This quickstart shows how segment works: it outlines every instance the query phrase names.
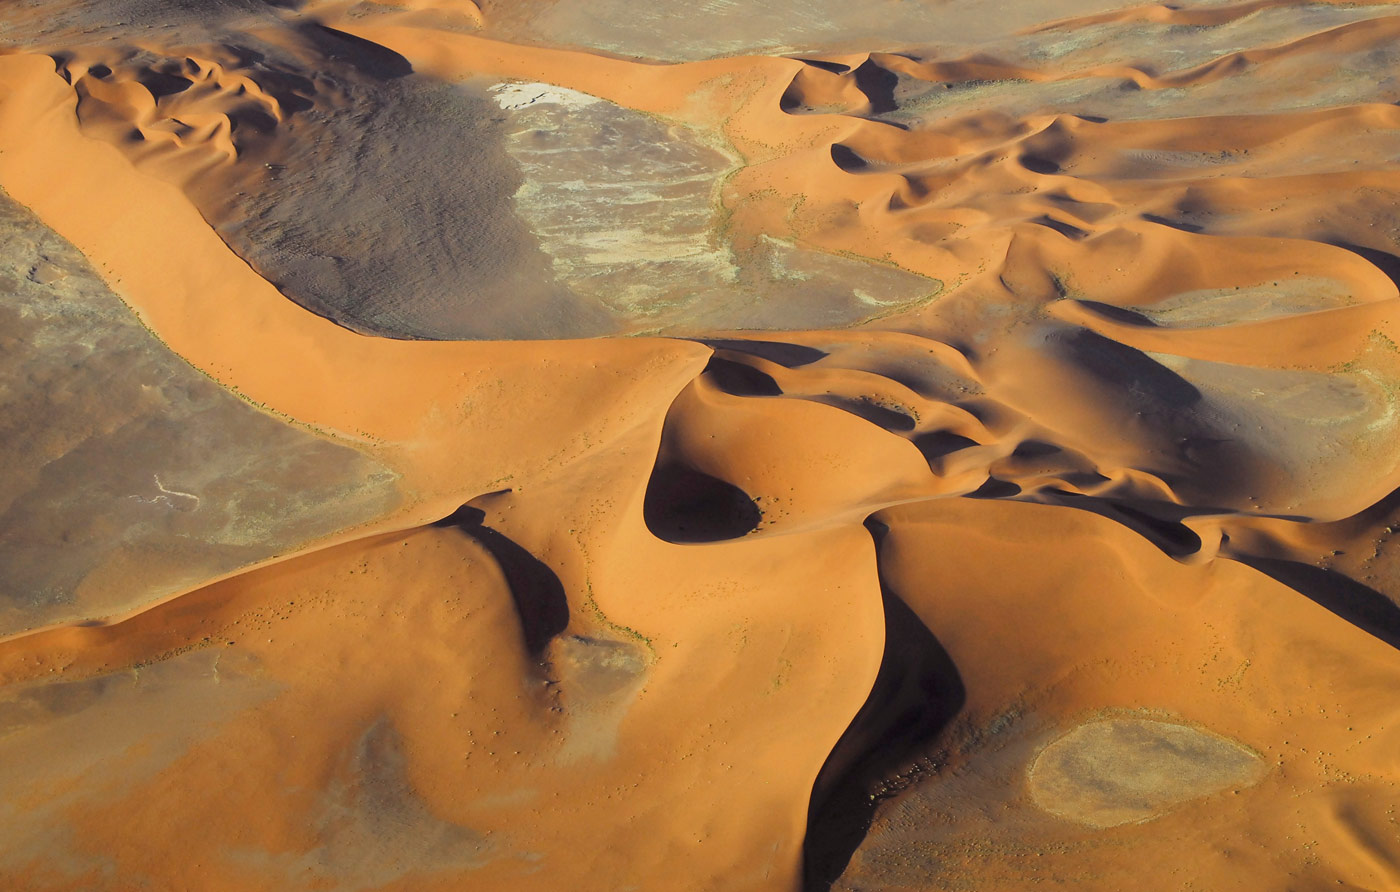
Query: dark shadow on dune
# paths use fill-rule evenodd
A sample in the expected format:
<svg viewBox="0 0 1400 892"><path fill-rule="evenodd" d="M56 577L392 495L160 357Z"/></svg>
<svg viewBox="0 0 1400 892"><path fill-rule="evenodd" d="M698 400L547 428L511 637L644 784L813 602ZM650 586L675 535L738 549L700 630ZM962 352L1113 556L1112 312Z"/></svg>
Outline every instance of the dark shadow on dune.
<svg viewBox="0 0 1400 892"><path fill-rule="evenodd" d="M1393 647L1400 648L1400 607L1382 593L1335 571L1296 561L1274 558L1235 556L1234 559L1288 586L1348 622Z"/></svg>
<svg viewBox="0 0 1400 892"><path fill-rule="evenodd" d="M1002 499L1015 497L1021 493L1022 489L1018 484L991 476L974 491L964 497L975 499Z"/></svg>
<svg viewBox="0 0 1400 892"><path fill-rule="evenodd" d="M881 665L869 696L829 755L814 785L804 846L804 892L825 892L840 875L867 833L880 799L875 793L876 786L921 752L962 708L967 698L960 674L940 642L880 576L880 585L886 625L885 644ZM878 552L888 527L872 519L866 522Z"/></svg>
<svg viewBox="0 0 1400 892"><path fill-rule="evenodd" d="M1400 489L1396 489L1372 505L1355 515L1355 519L1359 521L1382 521L1393 513L1400 510Z"/></svg>
<svg viewBox="0 0 1400 892"><path fill-rule="evenodd" d="M898 75L877 65L868 59L854 70L853 74L857 88L869 101L871 114L881 114L896 110L898 106L894 98L894 92L899 82Z"/></svg>
<svg viewBox="0 0 1400 892"><path fill-rule="evenodd" d="M260 134L267 134L272 132L277 124L277 120L270 114L257 108L245 107L228 113L230 132L236 132L243 127L248 127Z"/></svg>
<svg viewBox="0 0 1400 892"><path fill-rule="evenodd" d="M891 432L905 432L912 431L916 425L915 419L907 414L863 398L846 398L832 395L818 398L815 401L843 410Z"/></svg>
<svg viewBox="0 0 1400 892"><path fill-rule="evenodd" d="M926 459L932 461L946 456L960 450L980 445L976 440L948 431L934 431L916 436L912 441Z"/></svg>
<svg viewBox="0 0 1400 892"><path fill-rule="evenodd" d="M1108 384L1127 391L1140 403L1145 400L1175 409L1190 407L1201 400L1201 392L1187 380L1151 358L1142 351L1102 336L1086 329L1079 329L1062 338L1065 351L1078 366Z"/></svg>
<svg viewBox="0 0 1400 892"><path fill-rule="evenodd" d="M930 188L920 177L910 174L901 175L903 182L903 192L897 190L892 193L888 201L887 206L890 210L895 211L915 207L925 199L930 193Z"/></svg>
<svg viewBox="0 0 1400 892"><path fill-rule="evenodd" d="M72 75L67 67L73 58L71 54L62 52L53 52L46 55L53 61L56 74L62 78L69 84L72 85ZM112 73L109 67L107 74Z"/></svg>
<svg viewBox="0 0 1400 892"><path fill-rule="evenodd" d="M1190 233L1199 233L1203 231L1203 227L1190 223L1171 219L1152 214L1142 214L1140 219Z"/></svg>
<svg viewBox="0 0 1400 892"><path fill-rule="evenodd" d="M1178 559L1195 554L1201 550L1203 544L1199 536L1180 520L1192 513L1199 514L1222 513L1211 509L1191 509L1177 505L1130 505L1122 502L1055 489L1044 489L1039 494L1047 503L1089 511L1126 526L1168 555Z"/></svg>
<svg viewBox="0 0 1400 892"><path fill-rule="evenodd" d="M694 339L698 342L716 349L723 349L755 356L789 368L795 368L807 365L817 361L828 355L825 351L803 345L764 340L730 339Z"/></svg>
<svg viewBox="0 0 1400 892"><path fill-rule="evenodd" d="M1023 167L1032 172L1043 175L1052 175L1060 173L1061 169L1059 164L1052 160L1035 155L1028 154L1021 156L1018 160Z"/></svg>
<svg viewBox="0 0 1400 892"><path fill-rule="evenodd" d="M1028 439L1020 442L1013 451L1012 455L1019 458L1034 458L1060 454L1064 452L1062 448L1052 443L1034 439Z"/></svg>
<svg viewBox="0 0 1400 892"><path fill-rule="evenodd" d="M1110 321L1137 327L1159 327L1155 321L1140 313L1130 309L1096 301L1086 300L1076 300L1077 304L1092 313Z"/></svg>
<svg viewBox="0 0 1400 892"><path fill-rule="evenodd" d="M315 107L316 83L308 77L274 63L268 63L265 55L253 49L226 43L223 48L240 59L240 66L257 66L259 85L275 99L284 115L292 115L311 110Z"/></svg>
<svg viewBox="0 0 1400 892"><path fill-rule="evenodd" d="M1067 484L1082 489L1098 486L1109 481L1110 478L1096 471L1086 470L1082 471L1069 471L1062 474L1061 479Z"/></svg>
<svg viewBox="0 0 1400 892"><path fill-rule="evenodd" d="M162 98L183 92L193 86L193 81L186 77L161 71L151 70L138 75L137 82L147 89L157 101Z"/></svg>
<svg viewBox="0 0 1400 892"><path fill-rule="evenodd" d="M833 161L841 170L849 172L861 172L869 167L869 162L852 149L839 143L832 145L830 152Z"/></svg>
<svg viewBox="0 0 1400 892"><path fill-rule="evenodd" d="M850 70L850 67L844 64L822 60L806 58L798 58L798 60L808 65L830 72L838 74L843 74Z"/></svg>
<svg viewBox="0 0 1400 892"><path fill-rule="evenodd" d="M1085 230L1073 225L1056 219L1047 215L1041 215L1030 220L1030 222L1050 229L1071 240L1081 240L1088 234Z"/></svg>
<svg viewBox="0 0 1400 892"><path fill-rule="evenodd" d="M1400 288L1400 258L1390 253L1342 241L1329 241L1327 243L1358 255L1376 267Z"/></svg>
<svg viewBox="0 0 1400 892"><path fill-rule="evenodd" d="M1103 514L1135 530L1165 552L1175 557L1183 557L1199 552L1203 544L1198 534L1180 522L1160 518L1128 505L1107 503Z"/></svg>
<svg viewBox="0 0 1400 892"><path fill-rule="evenodd" d="M466 504L451 515L438 522L433 526L455 528L476 541L496 560L508 584L520 621L526 648L533 655L539 655L554 637L564 631L569 622L569 611L566 593L560 580L548 566L503 534L483 525L484 511Z"/></svg>
<svg viewBox="0 0 1400 892"><path fill-rule="evenodd" d="M329 59L346 64L363 76L382 81L397 79L413 73L412 65L405 57L388 48L363 38L316 23L305 23L296 27L298 31L308 42Z"/></svg>
<svg viewBox="0 0 1400 892"><path fill-rule="evenodd" d="M676 543L712 542L741 537L755 529L762 520L762 513L752 499L740 488L681 463L660 460L654 469L644 497L644 521L652 534L665 541Z"/></svg>
<svg viewBox="0 0 1400 892"><path fill-rule="evenodd" d="M777 396L782 394L782 390L772 377L761 371L745 364L716 356L711 358L703 372L715 386L726 393L738 396Z"/></svg>

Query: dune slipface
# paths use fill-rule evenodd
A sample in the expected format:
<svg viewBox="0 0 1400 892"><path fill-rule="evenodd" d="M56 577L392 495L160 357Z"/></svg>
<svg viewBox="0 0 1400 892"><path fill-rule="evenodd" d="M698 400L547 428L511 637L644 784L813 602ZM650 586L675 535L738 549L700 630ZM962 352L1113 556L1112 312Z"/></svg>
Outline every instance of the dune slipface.
<svg viewBox="0 0 1400 892"><path fill-rule="evenodd" d="M1389 2L1032 3L650 4L436 0L173 3L24 0L0 11L0 765L0 881L13 890L506 890L1387 889L1400 886L1400 698L1400 222L1400 12Z"/></svg>

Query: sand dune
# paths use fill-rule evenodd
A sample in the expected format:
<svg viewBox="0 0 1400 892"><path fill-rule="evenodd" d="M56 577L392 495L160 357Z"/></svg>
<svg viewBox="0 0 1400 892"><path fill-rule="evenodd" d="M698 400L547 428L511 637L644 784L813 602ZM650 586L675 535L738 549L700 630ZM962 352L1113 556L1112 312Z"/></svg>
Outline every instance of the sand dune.
<svg viewBox="0 0 1400 892"><path fill-rule="evenodd" d="M1114 3L651 5L438 0L86 4L49 0L0 11L0 261L7 472L0 490L0 878L13 889L1023 889L1388 889L1400 885L1395 816L1400 669L1400 414L1399 109L1395 9L1387 3Z"/></svg>

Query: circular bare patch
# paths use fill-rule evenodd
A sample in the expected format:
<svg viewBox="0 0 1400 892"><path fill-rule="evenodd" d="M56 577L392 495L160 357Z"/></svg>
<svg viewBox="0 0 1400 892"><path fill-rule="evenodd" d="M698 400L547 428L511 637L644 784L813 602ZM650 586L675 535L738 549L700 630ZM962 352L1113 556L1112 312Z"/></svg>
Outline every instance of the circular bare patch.
<svg viewBox="0 0 1400 892"><path fill-rule="evenodd" d="M1185 801L1257 781L1266 770L1258 756L1232 740L1210 732L1179 724L1139 719L1104 719L1083 723L1046 747L1032 763L1028 785L1035 804L1049 813L1090 826L1107 827L1150 820Z"/></svg>

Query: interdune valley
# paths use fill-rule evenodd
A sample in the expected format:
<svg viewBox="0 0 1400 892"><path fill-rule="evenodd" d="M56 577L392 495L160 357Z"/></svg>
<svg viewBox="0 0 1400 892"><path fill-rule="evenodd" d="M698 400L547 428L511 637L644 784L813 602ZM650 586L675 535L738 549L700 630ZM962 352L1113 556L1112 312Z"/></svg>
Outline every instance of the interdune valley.
<svg viewBox="0 0 1400 892"><path fill-rule="evenodd" d="M768 0L3 0L0 20L0 889L22 892L748 892L1297 892L1400 891L1400 4L1367 0Z"/></svg>

